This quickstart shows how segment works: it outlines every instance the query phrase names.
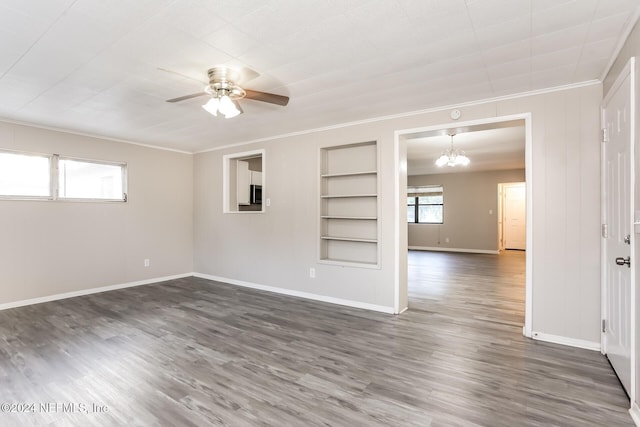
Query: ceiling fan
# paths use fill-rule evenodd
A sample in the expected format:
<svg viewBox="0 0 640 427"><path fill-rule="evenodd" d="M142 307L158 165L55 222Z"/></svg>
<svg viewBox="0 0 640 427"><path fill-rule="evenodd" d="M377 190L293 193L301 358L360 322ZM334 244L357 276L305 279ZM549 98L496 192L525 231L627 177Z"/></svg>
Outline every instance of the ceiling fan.
<svg viewBox="0 0 640 427"><path fill-rule="evenodd" d="M208 95L210 98L207 103L202 106L208 112L216 116L220 113L226 118L231 118L237 116L243 112L237 101L244 98L283 106L287 105L289 101L289 97L275 94L251 90L242 88L239 84L242 81L243 73L237 70L224 66L217 66L208 70L209 84L205 87L203 92L187 95L167 100L166 102L174 103L201 96ZM255 72L253 77L258 77Z"/></svg>

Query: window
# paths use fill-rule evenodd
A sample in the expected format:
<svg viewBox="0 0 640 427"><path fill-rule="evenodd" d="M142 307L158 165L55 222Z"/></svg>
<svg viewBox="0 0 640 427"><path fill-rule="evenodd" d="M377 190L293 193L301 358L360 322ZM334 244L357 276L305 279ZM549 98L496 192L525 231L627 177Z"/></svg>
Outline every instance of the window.
<svg viewBox="0 0 640 427"><path fill-rule="evenodd" d="M43 155L33 155L24 153L0 152L0 196L5 197L22 198L47 198L51 197L51 157Z"/></svg>
<svg viewBox="0 0 640 427"><path fill-rule="evenodd" d="M126 201L126 163L119 163L77 159L61 157L56 154L48 155L4 151L0 151L0 198L19 199L74 200Z"/></svg>
<svg viewBox="0 0 640 427"><path fill-rule="evenodd" d="M414 187L408 189L407 196L407 219L409 223L416 223L439 224L443 224L443 186L436 186Z"/></svg>
<svg viewBox="0 0 640 427"><path fill-rule="evenodd" d="M64 158L58 158L58 196L62 199L86 199L109 200L125 200L125 195L123 182L125 178L125 165L121 164L79 160Z"/></svg>

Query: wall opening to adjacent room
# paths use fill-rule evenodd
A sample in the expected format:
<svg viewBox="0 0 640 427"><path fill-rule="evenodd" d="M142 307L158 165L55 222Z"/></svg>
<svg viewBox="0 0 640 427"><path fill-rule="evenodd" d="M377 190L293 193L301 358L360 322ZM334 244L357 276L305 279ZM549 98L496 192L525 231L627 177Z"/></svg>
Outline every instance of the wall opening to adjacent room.
<svg viewBox="0 0 640 427"><path fill-rule="evenodd" d="M524 334L531 337L532 290L531 269L531 205L531 185L524 186L524 207L525 234L523 251L505 253L502 243L504 195L499 192L513 183L531 182L531 147L530 114L521 115L412 129L396 132L397 154L405 153L399 156L401 176L397 181L408 183L398 190L407 196L398 200L406 200L407 206L398 206L399 231L407 233L407 248L411 251L424 251L420 257L411 253L406 257L399 256L400 268L406 272L408 286L397 286L397 301L408 301L409 310L412 305L407 296L417 285L426 281L439 282L432 277L419 277L422 262L429 263L429 252L441 263L446 257L446 262L455 263L457 258L489 257L496 262L510 263L509 274L516 276L515 293ZM409 221L410 203L418 188L441 187L443 216L441 222ZM452 147L464 153L470 161L468 166L438 167L434 161ZM455 253L449 255L437 255L443 252ZM457 266L451 265L450 274Z"/></svg>

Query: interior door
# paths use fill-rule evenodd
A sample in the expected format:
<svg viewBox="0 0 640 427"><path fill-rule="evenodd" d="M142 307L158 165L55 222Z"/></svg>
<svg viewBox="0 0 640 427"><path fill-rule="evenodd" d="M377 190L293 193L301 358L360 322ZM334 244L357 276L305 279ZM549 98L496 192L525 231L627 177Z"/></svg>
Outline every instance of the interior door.
<svg viewBox="0 0 640 427"><path fill-rule="evenodd" d="M515 184L505 184L504 189L503 218L503 240L505 249L513 249L526 250L526 188L524 183L517 183Z"/></svg>
<svg viewBox="0 0 640 427"><path fill-rule="evenodd" d="M630 67L605 100L603 108L603 121L605 132L603 156L604 160L604 228L603 232L604 244L604 296L605 300L604 327L604 350L626 391L631 394L631 274L630 261L631 217L631 122L632 118L631 103L632 101Z"/></svg>

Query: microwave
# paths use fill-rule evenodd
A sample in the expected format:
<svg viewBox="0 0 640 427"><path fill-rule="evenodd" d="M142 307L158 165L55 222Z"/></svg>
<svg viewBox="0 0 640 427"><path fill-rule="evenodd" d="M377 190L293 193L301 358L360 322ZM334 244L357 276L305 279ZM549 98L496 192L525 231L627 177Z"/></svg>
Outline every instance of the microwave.
<svg viewBox="0 0 640 427"><path fill-rule="evenodd" d="M250 185L250 203L253 204L262 204L262 186L260 185Z"/></svg>

